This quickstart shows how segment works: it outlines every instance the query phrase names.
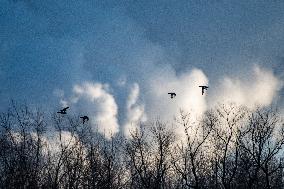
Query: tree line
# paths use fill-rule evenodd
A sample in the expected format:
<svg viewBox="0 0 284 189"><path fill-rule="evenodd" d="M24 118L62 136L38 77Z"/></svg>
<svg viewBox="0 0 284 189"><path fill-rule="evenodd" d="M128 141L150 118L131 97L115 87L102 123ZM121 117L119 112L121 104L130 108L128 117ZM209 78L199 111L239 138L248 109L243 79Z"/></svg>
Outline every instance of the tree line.
<svg viewBox="0 0 284 189"><path fill-rule="evenodd" d="M137 129L131 131L131 138L126 138L121 135L114 136L109 140L97 132L88 124L82 124L76 116L62 116L54 114L49 119L44 112L37 110L32 110L27 106L18 105L12 103L11 107L0 115L0 188L112 188L116 189L129 188L162 189L179 188L183 189L196 188L230 189L239 188L284 188L283 161L284 129L284 121L276 108L256 108L252 110L246 107L229 104L220 104L204 113L202 117L196 119L188 112L180 111L179 115L173 119L173 123L165 123L157 119L156 121L137 125Z"/></svg>

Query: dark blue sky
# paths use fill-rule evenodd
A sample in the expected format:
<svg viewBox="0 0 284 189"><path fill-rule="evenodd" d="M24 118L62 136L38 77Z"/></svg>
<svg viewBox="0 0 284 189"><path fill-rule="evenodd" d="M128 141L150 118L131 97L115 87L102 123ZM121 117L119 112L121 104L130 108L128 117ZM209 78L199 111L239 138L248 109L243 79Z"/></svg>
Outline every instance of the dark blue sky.
<svg viewBox="0 0 284 189"><path fill-rule="evenodd" d="M201 69L210 80L211 85L217 85L217 81L226 75L237 77L246 77L254 64L258 65L272 71L279 79L284 80L284 1L280 0L268 1L225 1L221 0L211 1L164 1L108 1L48 0L44 1L26 0L0 0L0 104L5 108L10 99L14 99L43 106L58 106L59 99L54 94L55 90L60 89L67 93L71 91L74 84L86 81L90 81L110 84L111 92L115 97L119 107L123 106L128 94L116 84L120 80L124 78L129 83L137 82L140 86L142 91L147 87L148 73L170 66L179 75L194 68ZM283 104L283 89L279 94Z"/></svg>

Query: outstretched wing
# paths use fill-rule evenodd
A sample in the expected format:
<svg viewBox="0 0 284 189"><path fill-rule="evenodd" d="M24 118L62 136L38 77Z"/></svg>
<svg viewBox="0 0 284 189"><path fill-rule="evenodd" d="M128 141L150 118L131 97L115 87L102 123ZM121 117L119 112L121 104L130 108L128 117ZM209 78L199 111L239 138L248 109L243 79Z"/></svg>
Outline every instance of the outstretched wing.
<svg viewBox="0 0 284 189"><path fill-rule="evenodd" d="M198 86L200 87L204 89L210 88L207 86Z"/></svg>
<svg viewBox="0 0 284 189"><path fill-rule="evenodd" d="M66 107L62 109L62 111L66 111L69 107Z"/></svg>

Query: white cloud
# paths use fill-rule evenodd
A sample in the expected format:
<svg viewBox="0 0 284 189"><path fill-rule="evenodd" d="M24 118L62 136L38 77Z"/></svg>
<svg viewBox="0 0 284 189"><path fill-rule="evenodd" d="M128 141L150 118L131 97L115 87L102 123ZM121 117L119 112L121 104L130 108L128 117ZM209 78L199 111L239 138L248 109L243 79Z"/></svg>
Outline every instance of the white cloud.
<svg viewBox="0 0 284 189"><path fill-rule="evenodd" d="M251 78L235 78L225 77L222 81L221 86L218 91L216 97L213 99L214 103L219 102L224 103L229 102L233 102L240 105L245 105L249 107L249 108L253 108L257 106L261 107L270 105L277 96L278 91L280 91L284 84L269 70L260 67L255 65L251 74Z"/></svg>
<svg viewBox="0 0 284 189"><path fill-rule="evenodd" d="M84 104L90 107L84 109L88 109L94 115L90 115L90 120L93 127L97 126L98 131L103 134L104 134L106 138L110 139L112 135L116 134L119 130L119 126L118 122L117 117L118 108L114 98L108 91L108 85L104 85L99 83L94 83L86 82L81 85L75 85L73 89L74 96L71 99L71 103L75 104L79 102L85 101Z"/></svg>
<svg viewBox="0 0 284 189"><path fill-rule="evenodd" d="M140 122L143 122L147 120L146 115L144 112L144 105L141 105L137 104L137 101L139 96L140 88L139 90L139 85L136 83L134 83L133 87L132 87L129 95L128 98L126 106L126 122L124 125L124 133L126 137L129 137L131 132L140 127L137 127Z"/></svg>
<svg viewBox="0 0 284 189"><path fill-rule="evenodd" d="M181 109L187 112L193 112L194 116L198 116L202 114L206 109L206 99L205 101L206 94L201 96L201 88L197 87L200 85L208 85L208 80L205 74L201 70L197 69L193 69L192 71L184 73L180 76L176 76L174 72L169 72L162 75L158 75L151 79L148 90L150 91L149 95L147 98L147 111L151 111L151 115L158 116L163 119L167 120L171 120L174 116L178 114L180 109ZM175 98L171 99L167 92L175 92L177 96Z"/></svg>
<svg viewBox="0 0 284 189"><path fill-rule="evenodd" d="M191 113L191 121L195 121L207 110L206 99L207 92L203 96L201 93L201 88L198 87L201 85L208 85L208 80L205 74L199 69L194 69L188 72L186 72L178 76L177 76L174 71L169 70L161 73L153 75L149 82L147 89L149 91L147 94L146 112L150 120L158 118L162 120L167 122L172 123L174 117L179 115L181 108L184 112ZM181 125L174 128L175 132L181 140L185 136L184 129ZM171 99L167 92L175 92L177 97Z"/></svg>
<svg viewBox="0 0 284 189"><path fill-rule="evenodd" d="M185 112L191 113L191 121L196 121L207 109L209 105L214 105L218 102L224 103L229 102L233 102L245 105L251 108L255 106L265 106L270 105L277 96L277 93L283 85L281 81L271 71L255 66L248 77L240 78L223 77L219 85L210 86L209 90L202 96L200 85L208 85L208 79L201 69L193 69L178 75L172 67L169 65L162 68L155 66L151 68L152 72L145 73L139 83L134 83L127 98L126 107L126 112L121 114L122 118L123 132L129 138L129 130L135 129L139 123L146 120L146 114L148 120L152 121L158 118L165 122L172 122L174 117L178 115L181 109ZM119 132L119 125L117 117L118 109L114 96L110 93L109 86L104 84L87 82L73 87L73 94L67 103L82 107L87 110L93 128L97 128L99 132L105 135L109 139L111 135ZM184 134L184 129L176 126L175 130L177 134ZM167 92L174 92L178 95L175 98L171 99ZM139 103L139 98L143 99L144 104ZM125 90L124 86L121 90Z"/></svg>

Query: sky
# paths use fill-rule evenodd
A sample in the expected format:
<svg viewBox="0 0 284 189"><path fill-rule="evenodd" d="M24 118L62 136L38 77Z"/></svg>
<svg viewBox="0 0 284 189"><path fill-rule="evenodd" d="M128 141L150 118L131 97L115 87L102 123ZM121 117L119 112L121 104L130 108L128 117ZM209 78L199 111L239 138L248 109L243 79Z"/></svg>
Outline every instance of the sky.
<svg viewBox="0 0 284 189"><path fill-rule="evenodd" d="M107 137L114 133L123 132L129 136L128 130L137 123L158 118L169 120L181 110L191 111L197 117L219 102L233 102L251 107L259 106L264 107L276 103L284 110L284 1L279 0L267 1L260 0L254 1L226 1L222 0L200 1L181 0L177 1L141 1L49 0L44 1L28 0L0 0L0 109L5 111L11 99L55 111L64 106L70 106L70 111L77 114L87 114L91 119L90 124L97 125L100 132L106 132ZM201 95L200 85L210 85L205 95ZM177 93L176 98L170 99L167 93L172 91Z"/></svg>

